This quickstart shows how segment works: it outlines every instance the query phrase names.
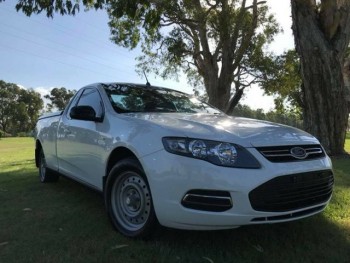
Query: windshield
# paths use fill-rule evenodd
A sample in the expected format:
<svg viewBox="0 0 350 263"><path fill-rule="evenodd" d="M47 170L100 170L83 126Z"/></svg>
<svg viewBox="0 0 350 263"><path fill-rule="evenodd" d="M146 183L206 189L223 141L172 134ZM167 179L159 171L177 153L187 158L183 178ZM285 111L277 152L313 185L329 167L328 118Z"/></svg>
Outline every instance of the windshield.
<svg viewBox="0 0 350 263"><path fill-rule="evenodd" d="M201 101L184 93L173 90L161 88L138 86L123 84L110 84L108 85L104 85L105 90L115 111L119 113L136 112L163 112L170 113L168 112L187 113L199 113L218 114L222 112Z"/></svg>

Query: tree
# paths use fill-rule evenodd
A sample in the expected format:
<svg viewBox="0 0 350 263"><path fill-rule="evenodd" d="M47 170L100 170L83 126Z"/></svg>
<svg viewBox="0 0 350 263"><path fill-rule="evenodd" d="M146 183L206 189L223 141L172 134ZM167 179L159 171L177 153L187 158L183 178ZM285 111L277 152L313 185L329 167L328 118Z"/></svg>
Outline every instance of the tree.
<svg viewBox="0 0 350 263"><path fill-rule="evenodd" d="M64 110L64 109L70 100L74 95L77 92L74 90L67 90L66 88L62 87L60 88L54 88L50 91L50 95L45 95L44 98L48 99L52 102L47 105L49 111L50 111L54 108L56 108L59 110Z"/></svg>
<svg viewBox="0 0 350 263"><path fill-rule="evenodd" d="M8 133L10 129L10 126L13 118L13 111L14 113L16 107L15 106L18 96L19 90L20 88L16 85L12 83L7 83L1 80L0 81L0 126L3 131Z"/></svg>
<svg viewBox="0 0 350 263"><path fill-rule="evenodd" d="M263 1L254 0L250 1L242 0L180 0L176 1L142 0L117 0L113 1L101 0L79 1L43 1L19 0L16 8L28 15L45 11L48 17L52 17L56 11L61 14L75 14L79 9L79 2L88 8L106 8L110 19L111 39L117 44L132 49L140 44L143 55L138 58L140 70L153 71L163 77L176 76L181 69L191 80L195 80L204 85L209 101L213 105L227 112L231 112L242 96L246 87L254 83L259 83L273 76L271 54L264 52L264 46L270 42L279 29L273 16L268 14L268 8Z"/></svg>
<svg viewBox="0 0 350 263"><path fill-rule="evenodd" d="M271 95L275 95L275 103L276 109L279 113L290 112L297 114L301 119L304 108L304 99L302 89L302 82L300 72L300 60L298 55L295 50L290 50L279 56L278 55L276 64L279 70L278 70L275 78L264 82L262 86L266 94ZM349 112L350 110L350 48L348 46L345 60L342 67L343 71L344 84L346 89L346 100L348 104ZM348 123L348 129L350 128L349 121Z"/></svg>
<svg viewBox="0 0 350 263"><path fill-rule="evenodd" d="M147 71L153 71L164 77L175 75L182 69L191 78L204 85L207 94L209 99L209 103L227 112L231 111L241 98L245 88L259 81L268 76L266 67L271 61L269 54L263 53L263 46L270 41L278 29L274 18L268 15L268 10L264 3L255 1L249 7L245 1L210 1L188 0L186 1L113 1L108 8L112 38L113 42L131 49L140 43L144 55L138 58L140 68Z"/></svg>
<svg viewBox="0 0 350 263"><path fill-rule="evenodd" d="M276 67L276 72L275 77L268 80L262 83L262 87L267 95L275 95L275 107L277 111L281 113L286 111L286 109L292 110L292 111L301 116L304 106L303 95L301 89L302 82L300 74L300 62L299 57L295 50L290 50L275 58L276 59L275 63Z"/></svg>
<svg viewBox="0 0 350 263"><path fill-rule="evenodd" d="M348 47L347 54L343 67L344 83L346 91L346 100L348 105L349 113L350 111L350 47ZM348 123L348 129L350 129L350 125Z"/></svg>
<svg viewBox="0 0 350 263"><path fill-rule="evenodd" d="M293 111L285 111L281 112L274 110L276 111L270 111L266 113L261 109L254 110L249 107L250 106L238 104L236 108L235 108L233 112L234 116L244 117L249 118L264 120L274 122L280 123L299 128L303 127L302 126L302 122L299 115L294 113Z"/></svg>
<svg viewBox="0 0 350 263"><path fill-rule="evenodd" d="M349 43L350 35L350 0L339 1L329 0L322 0L319 6L316 0L291 0L293 25L293 30L295 39L296 49L300 57L302 84L302 90L304 101L304 106L303 117L305 129L319 139L329 153L333 155L344 153L344 146L348 116L349 112L346 99L346 91L344 83L342 69L347 48Z"/></svg>
<svg viewBox="0 0 350 263"><path fill-rule="evenodd" d="M18 104L23 104L22 109L26 110L24 111L28 116L27 120L21 124L25 123L27 124L21 128L25 129L21 131L28 131L33 130L35 126L40 113L43 108L43 101L41 97L40 93L36 92L32 89L27 90L23 89L20 89L19 93L19 97L17 101ZM15 120L19 121L19 118Z"/></svg>
<svg viewBox="0 0 350 263"><path fill-rule="evenodd" d="M15 84L11 83L7 83L1 80L0 81L0 129L6 133L15 134L19 132L27 132L32 130L35 126L39 113L43 107L43 102L41 98L40 94L32 90L27 90L21 88Z"/></svg>

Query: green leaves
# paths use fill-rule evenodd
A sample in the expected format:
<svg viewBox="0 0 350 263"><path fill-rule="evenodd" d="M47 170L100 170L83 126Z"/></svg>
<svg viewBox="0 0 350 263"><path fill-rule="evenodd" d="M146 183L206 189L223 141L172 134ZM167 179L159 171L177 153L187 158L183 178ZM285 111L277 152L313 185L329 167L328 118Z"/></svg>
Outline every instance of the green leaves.
<svg viewBox="0 0 350 263"><path fill-rule="evenodd" d="M19 132L27 132L32 130L35 126L39 113L43 106L43 102L40 96L40 94L31 89L27 90L21 88L15 84L11 83L7 83L0 80L0 129L7 133L13 134L17 134Z"/></svg>
<svg viewBox="0 0 350 263"><path fill-rule="evenodd" d="M129 1L125 0L120 0L118 1L110 1L108 6L106 7L110 19L109 24L111 32L111 40L117 44L127 48L134 49L141 42L147 44L154 43L160 40L160 32L159 32L161 17L161 9L156 6L152 1L143 1L133 0Z"/></svg>
<svg viewBox="0 0 350 263"><path fill-rule="evenodd" d="M45 11L47 17L53 17L55 12L62 15L74 15L80 11L80 7L79 2L81 1L71 0L54 0L50 1L34 0L19 0L16 6L16 10L24 12L27 16L31 16L34 12L34 14L38 14ZM107 4L108 0L82 0L82 4L88 9L93 8L97 9L101 9Z"/></svg>
<svg viewBox="0 0 350 263"><path fill-rule="evenodd" d="M126 48L133 49L140 46L142 53L137 59L139 72L152 72L164 78L172 77L177 78L181 72L186 74L191 83L197 86L204 84L210 103L224 110L242 96L244 88L253 84L260 84L275 73L272 69L275 61L269 53L265 52L265 48L280 30L273 16L268 13L268 8L265 1L225 0L220 1L176 0L161 1L157 0L56 0L49 1L29 0L19 0L16 8L28 15L35 13L46 12L48 17L53 17L54 13L74 15L79 10L81 5L87 8L106 9L110 19L109 24L111 35L111 40L115 43ZM235 93L240 95L233 99ZM193 83L194 79L200 83Z"/></svg>
<svg viewBox="0 0 350 263"><path fill-rule="evenodd" d="M276 58L274 64L273 69L275 72L274 77L269 79L264 82L262 86L266 94L271 95L276 95L275 101L276 107L280 112L284 110L286 103L293 111L298 112L301 116L301 111L303 107L302 84L300 73L300 64L298 55L295 50L290 50Z"/></svg>
<svg viewBox="0 0 350 263"><path fill-rule="evenodd" d="M76 91L74 90L67 90L66 88L62 87L60 88L55 88L51 90L50 95L45 95L44 98L51 100L51 101L52 102L47 105L50 112L53 108L57 108L59 110L64 110L69 101L74 95Z"/></svg>

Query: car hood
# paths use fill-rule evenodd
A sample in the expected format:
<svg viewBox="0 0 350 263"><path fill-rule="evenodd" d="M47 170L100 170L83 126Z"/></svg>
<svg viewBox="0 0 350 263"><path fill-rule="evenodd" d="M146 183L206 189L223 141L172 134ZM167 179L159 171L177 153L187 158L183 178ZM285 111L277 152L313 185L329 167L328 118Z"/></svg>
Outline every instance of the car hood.
<svg viewBox="0 0 350 263"><path fill-rule="evenodd" d="M228 116L224 114L213 115L209 114L168 113L167 113L129 113L127 115L156 124L174 132L173 136L182 136L222 141L226 141L239 144L246 147L259 147L266 146L289 145L314 144L319 144L316 138L301 130L287 126L270 122L245 118Z"/></svg>

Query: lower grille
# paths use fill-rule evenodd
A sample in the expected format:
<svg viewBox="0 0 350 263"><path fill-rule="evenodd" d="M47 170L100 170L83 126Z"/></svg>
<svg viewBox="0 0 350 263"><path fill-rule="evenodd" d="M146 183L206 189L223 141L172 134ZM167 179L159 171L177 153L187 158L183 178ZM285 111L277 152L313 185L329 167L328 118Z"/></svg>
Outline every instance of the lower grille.
<svg viewBox="0 0 350 263"><path fill-rule="evenodd" d="M183 198L181 203L184 207L192 209L205 211L222 212L228 210L232 207L232 202L231 198L230 193L225 191L209 190L203 190L198 189L187 192Z"/></svg>
<svg viewBox="0 0 350 263"><path fill-rule="evenodd" d="M305 208L325 202L331 197L334 180L332 171L327 170L325 171L321 171L288 175L277 177L261 185L253 190L249 194L249 198L253 209L257 211L276 212L282 212Z"/></svg>
<svg viewBox="0 0 350 263"><path fill-rule="evenodd" d="M304 210L299 212L293 213L278 216L262 217L254 218L250 221L253 222L268 222L273 221L286 220L300 217L305 216L319 212L320 212L326 207L323 205L310 209Z"/></svg>

